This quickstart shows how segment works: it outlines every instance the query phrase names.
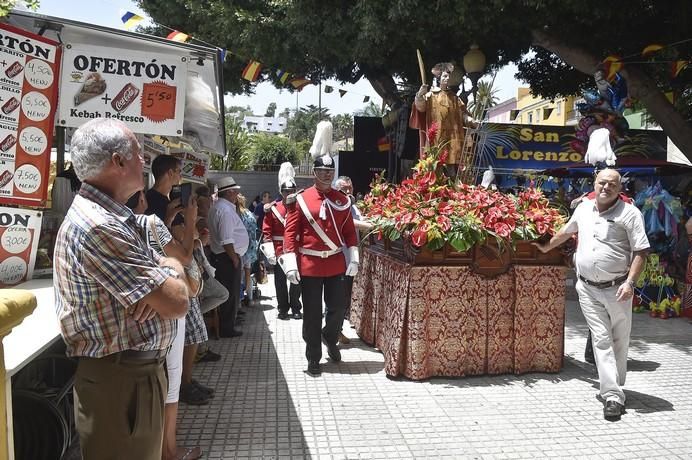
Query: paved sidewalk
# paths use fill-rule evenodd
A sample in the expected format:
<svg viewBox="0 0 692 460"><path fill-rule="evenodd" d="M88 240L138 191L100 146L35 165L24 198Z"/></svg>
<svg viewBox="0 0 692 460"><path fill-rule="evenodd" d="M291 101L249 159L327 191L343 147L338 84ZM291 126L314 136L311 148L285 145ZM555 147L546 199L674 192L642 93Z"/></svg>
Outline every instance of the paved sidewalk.
<svg viewBox="0 0 692 460"><path fill-rule="evenodd" d="M211 341L212 348L224 355L220 362L198 364L195 377L218 391L209 406L180 406L179 444L202 446L206 458L304 459L467 458L638 458L692 458L692 325L688 319L659 320L635 313L626 390L628 409L621 421L613 423L602 419L602 405L596 398L598 385L595 367L582 361L587 328L575 300L567 300L564 367L559 374L535 374L461 378L436 378L421 382L388 379L383 372L383 356L359 340L347 324L344 332L355 340L342 348L343 362L337 364L323 358L323 376L315 378L305 373L304 345L301 335L301 320L278 321L273 298L264 298L259 306L248 308L243 337ZM259 286L265 296L273 296L273 282Z"/></svg>

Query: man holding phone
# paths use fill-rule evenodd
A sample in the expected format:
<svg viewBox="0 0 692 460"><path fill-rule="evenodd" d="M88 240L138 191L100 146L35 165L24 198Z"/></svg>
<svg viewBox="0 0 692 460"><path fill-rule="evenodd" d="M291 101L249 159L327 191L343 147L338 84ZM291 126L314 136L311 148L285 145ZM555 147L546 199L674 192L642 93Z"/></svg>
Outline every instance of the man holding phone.
<svg viewBox="0 0 692 460"><path fill-rule="evenodd" d="M182 179L182 162L177 158L171 155L159 155L153 160L151 170L155 180L154 186L146 192L148 207L145 214L156 214L170 229L174 223L177 224L183 220L180 214L183 210L181 196L176 196L172 194L173 188L179 184Z"/></svg>

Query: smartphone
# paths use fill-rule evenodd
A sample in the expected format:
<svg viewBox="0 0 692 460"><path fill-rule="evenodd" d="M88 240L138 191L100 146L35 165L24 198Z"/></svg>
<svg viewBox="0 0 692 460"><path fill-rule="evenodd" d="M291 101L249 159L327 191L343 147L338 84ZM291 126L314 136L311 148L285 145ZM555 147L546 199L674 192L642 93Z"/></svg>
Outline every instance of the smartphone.
<svg viewBox="0 0 692 460"><path fill-rule="evenodd" d="M171 190L170 194L169 195L171 201L175 200L176 199L181 198L181 186L179 185L174 185Z"/></svg>
<svg viewBox="0 0 692 460"><path fill-rule="evenodd" d="M192 193L192 184L190 183L185 183L180 185L180 189L181 205L183 207L187 207Z"/></svg>

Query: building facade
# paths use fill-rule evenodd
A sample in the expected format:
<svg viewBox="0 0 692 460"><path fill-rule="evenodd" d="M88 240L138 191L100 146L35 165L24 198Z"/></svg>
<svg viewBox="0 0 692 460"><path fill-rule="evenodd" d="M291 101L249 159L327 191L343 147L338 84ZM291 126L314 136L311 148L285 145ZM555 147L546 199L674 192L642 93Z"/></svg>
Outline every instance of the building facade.
<svg viewBox="0 0 692 460"><path fill-rule="evenodd" d="M576 99L573 95L552 100L532 95L529 88L518 88L516 102L516 112L512 113L514 123L523 124L541 125L562 126L570 126L575 125L578 121L578 112L575 107Z"/></svg>
<svg viewBox="0 0 692 460"><path fill-rule="evenodd" d="M262 133L278 135L283 133L287 126L287 119L283 117L247 116L245 116L242 123L243 128L250 133Z"/></svg>

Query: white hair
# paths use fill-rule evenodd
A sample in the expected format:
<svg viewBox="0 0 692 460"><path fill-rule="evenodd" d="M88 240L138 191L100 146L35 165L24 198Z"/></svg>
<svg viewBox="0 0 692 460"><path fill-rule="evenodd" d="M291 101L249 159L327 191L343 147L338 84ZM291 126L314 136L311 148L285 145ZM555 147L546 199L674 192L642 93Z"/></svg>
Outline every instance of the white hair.
<svg viewBox="0 0 692 460"><path fill-rule="evenodd" d="M352 181L350 177L346 176L339 176L336 180L335 178L334 184L336 189L340 189L343 185L351 184L352 186Z"/></svg>
<svg viewBox="0 0 692 460"><path fill-rule="evenodd" d="M117 152L128 160L132 158L133 145L129 130L125 124L117 120L100 118L89 121L76 130L70 142L70 150L71 158L76 175L82 181L89 179L99 174L111 159L113 153Z"/></svg>

